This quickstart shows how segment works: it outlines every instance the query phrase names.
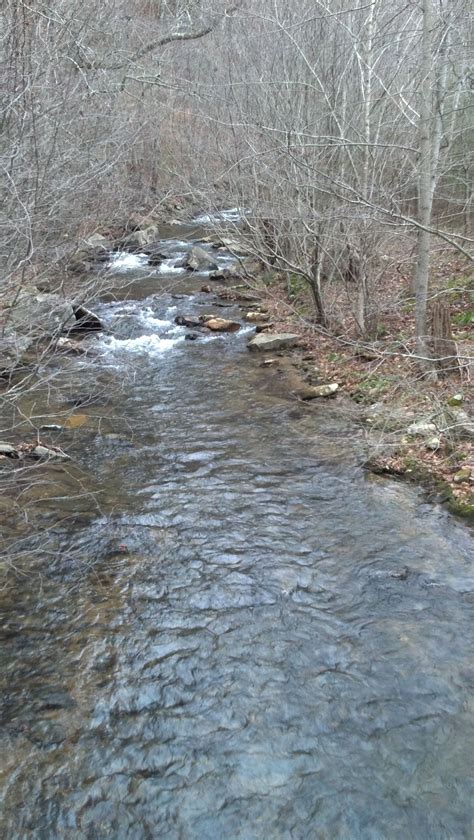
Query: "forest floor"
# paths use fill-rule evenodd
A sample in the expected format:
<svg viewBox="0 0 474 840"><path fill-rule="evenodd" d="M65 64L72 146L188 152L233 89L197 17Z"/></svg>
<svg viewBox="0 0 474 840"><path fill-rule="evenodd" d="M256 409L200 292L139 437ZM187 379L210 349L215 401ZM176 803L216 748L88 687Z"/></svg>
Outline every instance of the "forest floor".
<svg viewBox="0 0 474 840"><path fill-rule="evenodd" d="M361 341L355 333L351 303L346 292L334 295L332 303L336 326L329 330L320 329L312 317L312 302L302 281L277 275L264 277L265 300L274 332L297 332L301 337L299 349L292 351L292 360L308 384L338 383L340 394L348 396L358 406L366 434L368 456L367 468L377 473L401 476L420 483L448 503L452 511L474 519L474 421L472 417L473 397L471 371L474 347L474 273L471 265L450 250L438 252L433 267L431 281L431 298L442 296L449 302L453 334L460 360L459 366L448 375L438 376L437 382L424 375L414 357L414 301L409 292L409 273L395 264L392 271L387 271L376 302L380 313L374 339ZM425 424L425 430L416 435L407 431L415 423Z"/></svg>

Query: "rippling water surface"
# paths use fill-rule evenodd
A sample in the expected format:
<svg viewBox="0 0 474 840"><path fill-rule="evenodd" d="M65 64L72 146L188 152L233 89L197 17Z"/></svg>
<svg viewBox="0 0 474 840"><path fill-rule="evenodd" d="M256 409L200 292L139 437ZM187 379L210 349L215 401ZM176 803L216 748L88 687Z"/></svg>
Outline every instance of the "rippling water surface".
<svg viewBox="0 0 474 840"><path fill-rule="evenodd" d="M189 341L173 321L177 312L213 310L204 294L188 301L165 294L132 295L131 299L101 307L109 332L95 339L95 354L86 363L75 359L57 376L102 398L78 408L89 420L68 442L73 461L67 476L83 488L72 506L59 490L42 507L43 543L3 596L6 630L0 661L4 680L2 810L3 837L12 838L175 838L181 840L351 838L472 838L472 797L473 580L468 530L406 486L367 480L357 465L357 431L340 417L333 402L308 411L278 393L245 347L246 334Z"/></svg>

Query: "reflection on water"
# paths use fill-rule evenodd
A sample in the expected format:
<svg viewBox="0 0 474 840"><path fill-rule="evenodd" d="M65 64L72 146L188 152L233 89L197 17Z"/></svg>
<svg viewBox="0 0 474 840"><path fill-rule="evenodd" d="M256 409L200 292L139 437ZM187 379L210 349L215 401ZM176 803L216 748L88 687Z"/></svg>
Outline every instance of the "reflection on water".
<svg viewBox="0 0 474 840"><path fill-rule="evenodd" d="M69 482L76 481L76 511L68 509L67 494L46 495L38 516L45 529L43 543L0 596L5 618L0 670L4 679L2 835L9 838L246 838L471 838L472 832L469 780L472 763L472 577L467 530L405 486L366 481L356 465L351 442L354 431L339 418L333 404L295 415L294 404L269 392L266 375L245 351L245 335L214 336L212 341L184 341L185 328L174 328L175 308L202 313L203 295L184 302L153 295L146 300L104 306L102 314L114 335L96 339L100 352L86 364L72 360L85 393L102 381L103 402L80 407L90 420L70 437Z"/></svg>

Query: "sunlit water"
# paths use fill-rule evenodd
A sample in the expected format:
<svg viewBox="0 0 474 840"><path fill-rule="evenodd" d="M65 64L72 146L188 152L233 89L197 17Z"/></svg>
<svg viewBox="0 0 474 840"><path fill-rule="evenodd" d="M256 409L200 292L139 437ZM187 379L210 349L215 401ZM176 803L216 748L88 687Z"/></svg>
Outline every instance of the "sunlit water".
<svg viewBox="0 0 474 840"><path fill-rule="evenodd" d="M4 838L109 838L193 840L327 839L472 838L473 577L468 530L401 484L368 481L359 467L357 429L341 418L336 402L308 410L278 392L278 374L262 371L246 349L248 326L239 334L186 340L190 331L173 323L177 313L212 311L209 296L196 292L190 300L158 294L102 306L99 313L109 329L94 340L95 355L73 361L57 376L101 397L80 409L91 421L72 437L60 438L74 459L68 471L82 487L72 505L59 491L44 507L42 546L4 595L5 637L0 660L4 680L2 825Z"/></svg>

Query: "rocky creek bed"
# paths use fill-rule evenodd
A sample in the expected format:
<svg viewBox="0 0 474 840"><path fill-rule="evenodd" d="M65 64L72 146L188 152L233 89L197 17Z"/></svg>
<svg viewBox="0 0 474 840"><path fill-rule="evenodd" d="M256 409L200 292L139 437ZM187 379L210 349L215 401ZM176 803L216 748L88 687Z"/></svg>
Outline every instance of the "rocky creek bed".
<svg viewBox="0 0 474 840"><path fill-rule="evenodd" d="M5 837L166 838L377 838L469 838L472 827L471 777L473 600L472 547L469 530L411 486L367 478L361 466L364 432L335 390L310 398L299 371L303 350L291 358L281 344L250 354L246 347L260 318L244 318L258 303L213 297L204 287L216 285L205 272L149 265L145 258L121 254L113 258L114 293L94 308L103 328L87 339L81 352L45 357L34 388L13 419L18 442L39 429L42 445L63 450L69 458L7 459L12 491L1 512L10 568L0 595L4 637L1 650L2 698L2 832ZM227 333L205 327L209 314L240 327ZM217 264L225 267L230 256L222 251Z"/></svg>

